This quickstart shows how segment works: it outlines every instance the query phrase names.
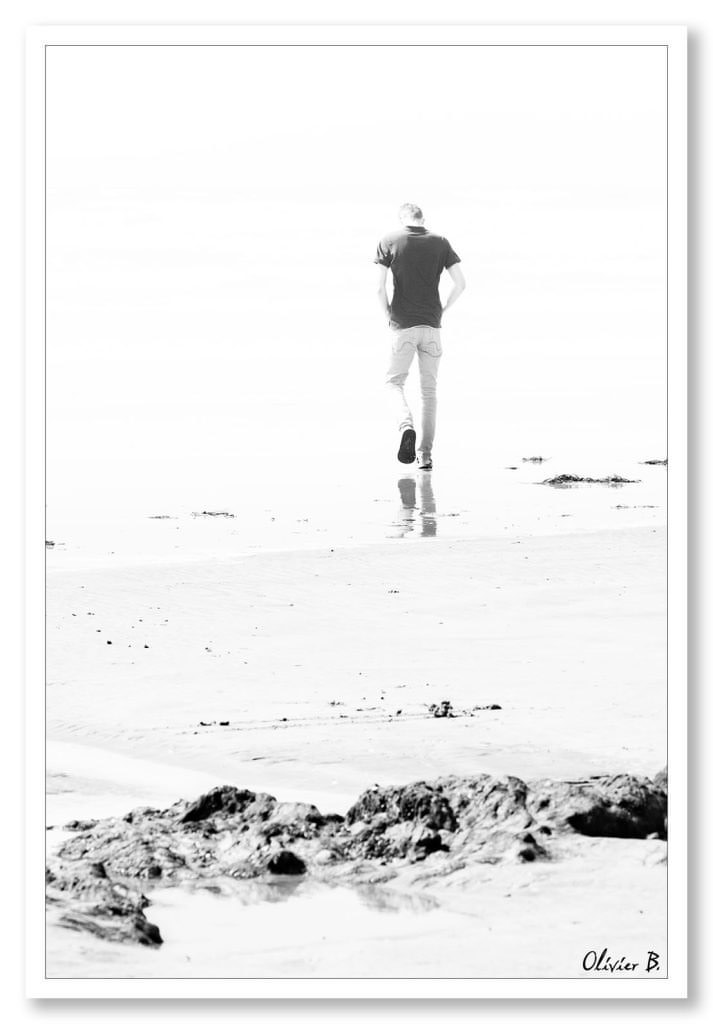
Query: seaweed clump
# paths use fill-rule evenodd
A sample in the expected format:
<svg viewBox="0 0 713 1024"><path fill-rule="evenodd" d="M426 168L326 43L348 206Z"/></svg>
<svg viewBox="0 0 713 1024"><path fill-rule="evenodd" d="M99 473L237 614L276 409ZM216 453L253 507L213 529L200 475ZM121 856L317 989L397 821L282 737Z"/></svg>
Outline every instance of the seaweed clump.
<svg viewBox="0 0 713 1024"><path fill-rule="evenodd" d="M561 474L541 481L540 483L555 487L568 487L577 484L601 484L609 486L620 486L625 484L637 483L641 481L626 478L616 474L600 478L587 477L571 474Z"/></svg>

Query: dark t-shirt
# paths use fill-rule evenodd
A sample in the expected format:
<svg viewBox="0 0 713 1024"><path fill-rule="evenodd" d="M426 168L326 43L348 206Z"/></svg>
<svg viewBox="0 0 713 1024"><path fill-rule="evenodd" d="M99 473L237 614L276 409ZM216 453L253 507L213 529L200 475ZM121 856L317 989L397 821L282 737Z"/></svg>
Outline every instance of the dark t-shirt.
<svg viewBox="0 0 713 1024"><path fill-rule="evenodd" d="M394 290L389 324L393 329L400 329L421 325L440 327L442 310L438 288L441 272L459 262L459 258L445 237L431 233L423 226L408 226L400 231L387 235L380 241L374 262L391 268L394 282Z"/></svg>

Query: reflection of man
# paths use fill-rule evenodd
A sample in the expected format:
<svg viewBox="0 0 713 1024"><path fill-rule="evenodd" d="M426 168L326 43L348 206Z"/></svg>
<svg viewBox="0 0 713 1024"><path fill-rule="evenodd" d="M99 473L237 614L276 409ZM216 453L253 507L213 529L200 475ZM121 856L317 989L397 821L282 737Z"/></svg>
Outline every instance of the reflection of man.
<svg viewBox="0 0 713 1024"><path fill-rule="evenodd" d="M430 476L426 475L421 477L421 508L422 530L421 535L424 537L436 536L437 527L436 514L436 506Z"/></svg>
<svg viewBox="0 0 713 1024"><path fill-rule="evenodd" d="M400 529L398 536L403 537L414 530L417 507L416 481L413 476L401 477L398 482L398 486L401 502L399 521L397 525ZM436 536L437 527L436 522L436 509L430 474L424 474L419 479L421 531L421 537L429 537Z"/></svg>
<svg viewBox="0 0 713 1024"><path fill-rule="evenodd" d="M401 438L397 457L401 463L412 463L416 457L416 437L412 415L404 395L404 386L414 355L418 353L422 402L422 426L418 457L419 468L429 471L432 467L432 452L436 415L436 383L441 354L440 328L442 315L457 299L466 287L458 256L445 237L431 233L424 227L422 210L413 204L404 204L398 212L403 228L384 237L378 245L375 261L379 266L378 298L394 334L387 384L397 407ZM445 305L441 305L439 294L439 279L444 268L448 270L454 283ZM387 272L390 267L393 280L393 298L389 305L386 286Z"/></svg>
<svg viewBox="0 0 713 1024"><path fill-rule="evenodd" d="M416 502L416 483L413 476L401 478L398 482L399 491L401 502L400 516L401 536L412 531L415 518Z"/></svg>

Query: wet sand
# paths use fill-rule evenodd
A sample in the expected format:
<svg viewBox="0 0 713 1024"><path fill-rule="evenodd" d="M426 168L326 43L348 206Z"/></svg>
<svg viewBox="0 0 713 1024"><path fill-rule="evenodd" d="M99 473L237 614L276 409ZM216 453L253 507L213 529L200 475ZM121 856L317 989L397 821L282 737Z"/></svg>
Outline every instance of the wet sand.
<svg viewBox="0 0 713 1024"><path fill-rule="evenodd" d="M528 777L575 777L600 771L656 772L665 761L665 535L659 527L566 536L452 541L408 547L386 544L342 550L273 553L247 558L50 574L48 589L48 736L204 771L238 784L269 786L339 794L346 803L372 782L395 783L446 773L503 772ZM480 705L500 704L501 709L435 720L427 708L447 699L459 713Z"/></svg>
<svg viewBox="0 0 713 1024"><path fill-rule="evenodd" d="M171 888L156 890L147 913L160 928L165 942L159 949L120 945L55 926L56 913L48 914L48 977L243 977L370 977L532 978L585 977L581 962L588 949L609 949L645 963L647 949L665 950L664 868L652 861L657 843L639 840L601 839L566 863L488 867L480 864L479 874L424 890L401 891L388 886L329 886L308 880L295 883L243 883L229 896Z"/></svg>

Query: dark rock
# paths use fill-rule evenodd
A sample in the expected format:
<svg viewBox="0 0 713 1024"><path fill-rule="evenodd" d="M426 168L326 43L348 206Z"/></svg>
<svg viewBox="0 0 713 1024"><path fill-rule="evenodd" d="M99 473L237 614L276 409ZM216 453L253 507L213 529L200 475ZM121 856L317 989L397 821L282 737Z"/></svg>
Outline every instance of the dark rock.
<svg viewBox="0 0 713 1024"><path fill-rule="evenodd" d="M283 875L300 875L305 873L306 867L304 861L289 850L283 849L269 859L266 866L268 871L272 874Z"/></svg>
<svg viewBox="0 0 713 1024"><path fill-rule="evenodd" d="M533 820L526 807L527 786L521 780L510 777L495 779L487 774L470 778L446 777L431 783L422 782L403 787L375 788L366 792L347 813L346 824L351 827L351 836L344 845L346 854L367 859L404 857L410 854L429 853L445 848L444 837L449 835L447 849L452 853L477 852L477 859L496 862L509 854L517 833L532 826ZM440 843L435 842L435 833L439 833ZM361 823L367 827L354 829Z"/></svg>
<svg viewBox="0 0 713 1024"><path fill-rule="evenodd" d="M525 839L523 839L516 853L517 859L523 861L541 860L547 856L547 851L540 844L535 842L528 833Z"/></svg>
<svg viewBox="0 0 713 1024"><path fill-rule="evenodd" d="M64 825L64 829L68 831L85 831L93 829L97 823L97 820L93 819L85 820L78 820L74 819Z"/></svg>
<svg viewBox="0 0 713 1024"><path fill-rule="evenodd" d="M165 813L151 807L146 806L136 808L124 815L122 820L129 823L139 823L143 820L151 817L160 816Z"/></svg>
<svg viewBox="0 0 713 1024"><path fill-rule="evenodd" d="M156 925L148 921L142 912L137 912L118 921L110 919L102 919L86 911L73 909L64 913L59 919L60 925L71 930L87 932L105 940L124 943L133 942L147 946L160 946L163 941L160 931Z"/></svg>
<svg viewBox="0 0 713 1024"><path fill-rule="evenodd" d="M547 858L548 854L546 849L538 843L533 834L527 831L519 834L516 838L520 842L516 850L516 859L522 862L529 862Z"/></svg>
<svg viewBox="0 0 713 1024"><path fill-rule="evenodd" d="M459 828L471 830L488 830L505 825L513 829L528 828L532 819L527 807L528 786L518 777L505 776L499 778L485 774L469 778L450 777L443 781L448 788L451 804L459 820Z"/></svg>
<svg viewBox="0 0 713 1024"><path fill-rule="evenodd" d="M451 776L399 786L370 788L361 795L345 815L323 815L313 804L279 802L271 795L227 785L215 788L192 801L181 800L166 809L136 808L120 818L70 823L73 834L58 850L46 872L48 903L61 912L63 926L84 930L108 939L157 945L162 937L142 913L150 903L142 888L179 884L225 886L226 880L258 878L262 875L301 875L312 870L327 878L383 880L432 857L437 863L427 871L445 875L471 863L525 863L568 852L564 839L571 834L633 838L664 837L666 832L666 780L664 771L653 780L626 775L596 777L575 782L544 780L529 784L513 776Z"/></svg>
<svg viewBox="0 0 713 1024"><path fill-rule="evenodd" d="M58 870L49 884L58 891L70 893L86 902L110 906L114 915L129 913L148 905L148 900L140 890L126 884L121 879L113 879L109 876L103 863L94 863L82 859L69 863L61 863Z"/></svg>
<svg viewBox="0 0 713 1024"><path fill-rule="evenodd" d="M658 772L654 778L653 783L664 795L666 799L666 807L667 805L668 785L667 766ZM665 838L667 835L667 827L668 821L666 813L663 824L663 831L659 833L659 838Z"/></svg>
<svg viewBox="0 0 713 1024"><path fill-rule="evenodd" d="M413 845L414 850L417 856L426 858L425 857L434 852L441 850L448 850L448 848L443 842L439 832L429 831L419 838Z"/></svg>
<svg viewBox="0 0 713 1024"><path fill-rule="evenodd" d="M345 817L336 813L332 813L325 815L321 816L321 819L324 824L343 824L345 821Z"/></svg>
<svg viewBox="0 0 713 1024"><path fill-rule="evenodd" d="M531 785L527 805L535 819L547 819L548 823L568 827L585 835L627 838L645 838L652 832L666 834L666 795L649 780L627 775L618 775L572 783L547 780Z"/></svg>
<svg viewBox="0 0 713 1024"><path fill-rule="evenodd" d="M385 820L393 824L405 821L422 821L436 829L444 828L450 830L456 827L455 815L447 799L440 790L429 784L421 782L401 787L377 788L366 791L348 811L345 819L348 826L360 821L370 822L378 815L385 815Z"/></svg>
<svg viewBox="0 0 713 1024"><path fill-rule="evenodd" d="M178 821L183 824L205 820L215 815L242 815L248 806L255 803L260 797L275 804L276 800L272 797L267 797L263 794L256 794L249 790L239 790L232 786L225 786L215 788L191 803Z"/></svg>

